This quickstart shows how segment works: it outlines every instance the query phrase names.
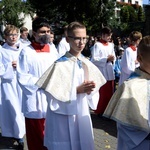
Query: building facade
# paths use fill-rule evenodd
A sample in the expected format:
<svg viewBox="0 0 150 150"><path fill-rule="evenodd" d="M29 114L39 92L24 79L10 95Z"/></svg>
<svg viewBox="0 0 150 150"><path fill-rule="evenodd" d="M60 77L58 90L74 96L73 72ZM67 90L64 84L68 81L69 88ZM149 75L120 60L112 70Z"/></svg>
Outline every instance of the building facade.
<svg viewBox="0 0 150 150"><path fill-rule="evenodd" d="M140 5L141 7L143 4L143 0L117 0L117 2L127 3ZM149 0L149 1L150 1L150 0Z"/></svg>

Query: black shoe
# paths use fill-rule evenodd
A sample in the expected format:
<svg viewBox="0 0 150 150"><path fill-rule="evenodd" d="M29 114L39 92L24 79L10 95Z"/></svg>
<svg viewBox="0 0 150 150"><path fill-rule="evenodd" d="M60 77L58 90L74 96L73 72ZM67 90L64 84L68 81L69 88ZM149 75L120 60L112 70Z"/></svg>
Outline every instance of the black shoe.
<svg viewBox="0 0 150 150"><path fill-rule="evenodd" d="M17 148L17 150L24 150L24 142L19 142Z"/></svg>
<svg viewBox="0 0 150 150"><path fill-rule="evenodd" d="M17 150L24 150L24 142L23 138L19 139L16 139L17 143L18 143L17 148Z"/></svg>

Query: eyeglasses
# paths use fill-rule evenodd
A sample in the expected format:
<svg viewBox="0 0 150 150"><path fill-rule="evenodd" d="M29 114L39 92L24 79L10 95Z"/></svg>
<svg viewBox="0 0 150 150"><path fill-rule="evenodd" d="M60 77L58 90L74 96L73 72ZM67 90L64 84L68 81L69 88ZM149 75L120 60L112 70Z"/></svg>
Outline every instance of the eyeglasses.
<svg viewBox="0 0 150 150"><path fill-rule="evenodd" d="M7 34L7 36L12 37L17 37L19 35L17 34Z"/></svg>
<svg viewBox="0 0 150 150"><path fill-rule="evenodd" d="M79 42L83 41L83 43L85 43L89 40L88 39L87 37L78 37L68 36L68 37L73 39L76 43L80 43Z"/></svg>

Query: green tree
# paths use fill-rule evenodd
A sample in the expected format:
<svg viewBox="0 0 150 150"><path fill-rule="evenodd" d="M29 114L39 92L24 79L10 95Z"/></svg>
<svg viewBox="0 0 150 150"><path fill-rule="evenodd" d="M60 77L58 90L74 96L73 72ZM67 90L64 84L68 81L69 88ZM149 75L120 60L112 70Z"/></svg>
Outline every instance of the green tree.
<svg viewBox="0 0 150 150"><path fill-rule="evenodd" d="M127 6L123 6L120 11L120 18L122 23L126 23L129 22L129 11Z"/></svg>
<svg viewBox="0 0 150 150"><path fill-rule="evenodd" d="M70 0L50 0L52 1L46 0L42 0L42 2L41 4L41 0L30 0L26 1L32 6L30 7L34 8L36 14L41 17L45 17L51 21L52 22L59 21L67 23L71 22L76 20L77 21L83 22L88 28L88 31L91 32L96 32L101 29L104 25L109 25L110 20L114 12L116 1L116 0Z"/></svg>
<svg viewBox="0 0 150 150"><path fill-rule="evenodd" d="M140 6L138 9L138 21L140 22L144 22L145 20L145 14L143 8Z"/></svg>
<svg viewBox="0 0 150 150"><path fill-rule="evenodd" d="M24 24L23 19L24 21L24 17L25 16L21 17L21 13L28 14L29 14L29 12L28 8L30 8L25 4L27 3L25 3L20 0L2 0L0 4L0 24L3 25L1 24L5 25L10 24L14 25L18 27L20 27Z"/></svg>
<svg viewBox="0 0 150 150"><path fill-rule="evenodd" d="M143 35L150 35L150 16L149 18L150 14L150 5L145 5L144 7L145 17L146 15L145 19L146 17L144 25L144 30Z"/></svg>
<svg viewBox="0 0 150 150"><path fill-rule="evenodd" d="M138 15L136 9L135 9L130 5L127 6L129 13L129 22L137 22L138 20Z"/></svg>

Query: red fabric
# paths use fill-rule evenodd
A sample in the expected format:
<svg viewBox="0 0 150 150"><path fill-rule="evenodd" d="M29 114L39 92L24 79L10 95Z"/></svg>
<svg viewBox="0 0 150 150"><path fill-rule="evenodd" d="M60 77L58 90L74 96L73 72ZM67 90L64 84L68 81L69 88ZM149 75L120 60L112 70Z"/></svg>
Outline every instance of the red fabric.
<svg viewBox="0 0 150 150"><path fill-rule="evenodd" d="M44 131L45 123L45 119L35 119L25 118L26 130L26 134L28 149L31 150L47 150L47 148L43 146L44 142L43 144L44 140Z"/></svg>
<svg viewBox="0 0 150 150"><path fill-rule="evenodd" d="M107 105L109 102L114 92L114 80L112 81L107 81L106 84L105 84L101 87L99 91L100 95L100 97L98 105L96 110L95 111L96 114L98 114L102 115L107 106Z"/></svg>
<svg viewBox="0 0 150 150"><path fill-rule="evenodd" d="M104 46L108 46L108 42L103 40L104 39L100 39L100 41Z"/></svg>
<svg viewBox="0 0 150 150"><path fill-rule="evenodd" d="M130 45L130 48L134 51L136 51L136 46L132 45Z"/></svg>
<svg viewBox="0 0 150 150"><path fill-rule="evenodd" d="M36 52L40 53L38 52L50 52L50 46L48 44L42 45L38 43L32 42L31 46L32 44L32 46L36 51Z"/></svg>

